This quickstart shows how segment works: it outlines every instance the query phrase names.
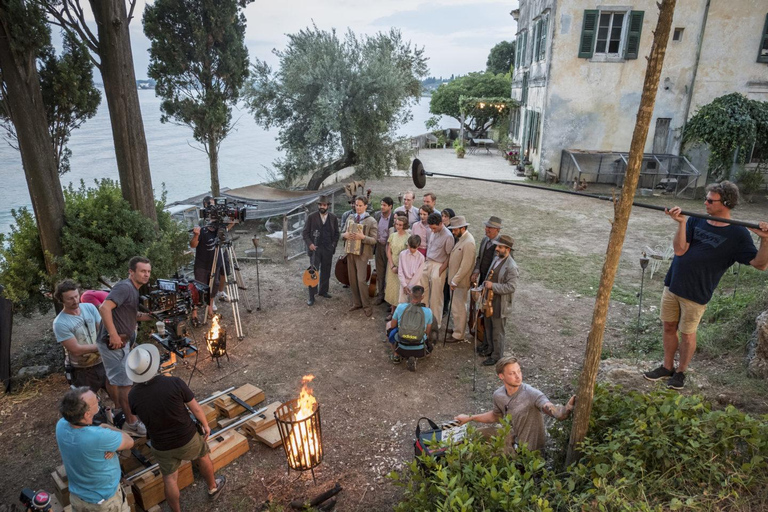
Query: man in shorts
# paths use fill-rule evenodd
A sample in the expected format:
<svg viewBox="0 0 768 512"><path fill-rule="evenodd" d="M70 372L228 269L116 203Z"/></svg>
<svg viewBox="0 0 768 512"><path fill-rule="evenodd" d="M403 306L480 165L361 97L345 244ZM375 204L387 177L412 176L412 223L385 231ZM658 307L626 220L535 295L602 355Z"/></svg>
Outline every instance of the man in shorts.
<svg viewBox="0 0 768 512"><path fill-rule="evenodd" d="M75 387L88 386L95 394L102 388L108 391L115 401L116 391L113 386L108 384L102 359L99 353L97 342L97 336L101 321L98 310L94 305L87 303L80 303L80 292L76 283L71 280L64 280L57 285L54 294L54 298L63 305L63 309L56 317L53 322L53 329L57 342L61 343L65 353L65 369L69 377L71 386Z"/></svg>
<svg viewBox="0 0 768 512"><path fill-rule="evenodd" d="M137 321L150 321L154 319L148 314L138 312L139 296L139 288L149 282L151 271L151 264L147 258L136 256L129 261L129 277L116 283L99 309L102 318L98 345L109 383L116 387L116 395L112 398L122 410L126 419L123 429L134 435L141 437L146 436L146 429L136 416L131 413L128 402L128 394L133 383L126 374L124 363L136 336Z"/></svg>
<svg viewBox="0 0 768 512"><path fill-rule="evenodd" d="M505 452L514 453L518 445L526 444L529 451L540 451L546 446L546 432L542 413L559 420L567 419L574 409L576 396L572 396L565 406L556 406L539 390L523 382L521 369L518 360L514 357L508 356L500 359L495 366L496 372L503 385L494 391L492 398L493 410L475 415L460 414L454 418L462 425L470 421L490 424L498 422L504 417L509 417L512 428L505 442ZM480 430L487 437L497 434L496 427L487 427Z"/></svg>
<svg viewBox="0 0 768 512"><path fill-rule="evenodd" d="M159 375L160 355L158 350L153 344L142 344L133 349L126 359L126 373L135 384L129 395L130 409L146 425L149 444L163 478L167 503L172 511L180 512L180 493L178 485L178 469L183 461L197 461L199 470L207 485L209 499L215 499L220 495L226 483L225 476L215 477L207 440L210 430L204 413L188 386L178 377ZM204 431L202 436L190 416L190 410Z"/></svg>
<svg viewBox="0 0 768 512"><path fill-rule="evenodd" d="M645 378L652 381L667 379L667 387L678 390L684 388L685 372L696 349L696 331L708 303L723 274L735 263L748 264L760 270L768 269L768 222L760 222L760 229L749 229L760 237L760 249L756 249L747 228L722 222L682 216L679 206L665 211L678 225L673 242L675 256L665 279L662 297L660 317L663 324L663 338L664 360L662 365L655 369L644 373ZM736 185L727 180L707 187L705 206L708 215L727 219L731 218L731 211L738 203L739 193ZM674 366L675 353L679 353L678 368Z"/></svg>

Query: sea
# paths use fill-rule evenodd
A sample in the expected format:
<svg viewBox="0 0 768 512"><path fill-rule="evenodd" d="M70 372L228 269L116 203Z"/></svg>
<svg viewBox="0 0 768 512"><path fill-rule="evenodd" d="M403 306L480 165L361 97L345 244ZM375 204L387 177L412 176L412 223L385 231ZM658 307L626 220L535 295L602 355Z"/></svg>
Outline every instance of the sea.
<svg viewBox="0 0 768 512"><path fill-rule="evenodd" d="M209 191L210 178L207 154L193 138L191 129L184 125L160 122L160 98L155 95L154 90L138 89L147 143L153 186L157 198L165 187L168 202L179 201ZM221 187L236 188L270 181L275 174L273 162L282 155L277 146L277 129L266 130L258 126L245 108L233 110L234 128L220 146L219 176ZM72 152L70 160L71 170L61 177L62 187L72 184L77 188L83 180L87 186L102 178L118 179L118 175L108 110L102 89L102 102L95 116L73 132L68 146ZM32 208L19 152L3 139L0 143L0 209L0 232L7 234L13 221L11 210L26 206ZM426 133L425 123L429 118L429 97L424 96L411 110L413 119L397 129L398 135L408 136ZM443 128L459 127L457 120L447 117L440 120Z"/></svg>

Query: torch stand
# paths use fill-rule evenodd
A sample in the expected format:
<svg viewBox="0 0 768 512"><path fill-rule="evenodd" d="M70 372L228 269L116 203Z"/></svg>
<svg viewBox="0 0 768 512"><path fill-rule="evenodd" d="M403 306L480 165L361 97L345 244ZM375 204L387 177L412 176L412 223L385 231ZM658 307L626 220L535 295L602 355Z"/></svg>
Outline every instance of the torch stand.
<svg viewBox="0 0 768 512"><path fill-rule="evenodd" d="M649 259L643 251L642 255L640 259L640 265L642 270L641 279L641 284L640 291L638 295L639 299L639 305L638 312L636 333L635 340L635 344L636 346L638 341L641 325L642 303L644 284L644 278L646 269L649 263Z"/></svg>

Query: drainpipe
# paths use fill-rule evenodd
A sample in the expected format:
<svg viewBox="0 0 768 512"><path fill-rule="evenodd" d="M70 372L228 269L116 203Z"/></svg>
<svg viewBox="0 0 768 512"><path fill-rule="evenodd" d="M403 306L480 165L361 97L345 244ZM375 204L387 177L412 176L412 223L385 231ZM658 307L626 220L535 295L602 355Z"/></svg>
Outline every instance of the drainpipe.
<svg viewBox="0 0 768 512"><path fill-rule="evenodd" d="M697 48L689 93L686 103L682 129L684 129L688 119L692 101L701 54L706 25L707 23L709 9L711 0L706 0L706 3L703 15L701 29L698 39Z"/></svg>

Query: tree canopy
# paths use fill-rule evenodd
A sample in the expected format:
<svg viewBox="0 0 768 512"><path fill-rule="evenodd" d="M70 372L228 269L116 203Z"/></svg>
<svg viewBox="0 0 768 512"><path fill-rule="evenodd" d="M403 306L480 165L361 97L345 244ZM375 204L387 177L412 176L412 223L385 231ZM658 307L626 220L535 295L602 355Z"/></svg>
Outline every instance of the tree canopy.
<svg viewBox="0 0 768 512"><path fill-rule="evenodd" d="M515 41L503 41L498 43L490 50L486 64L486 71L495 74L505 74L509 73L514 65L515 53Z"/></svg>
<svg viewBox="0 0 768 512"><path fill-rule="evenodd" d="M433 94L430 101L430 113L437 115L444 115L452 117L461 122L461 108L460 101L462 96L473 98L510 98L511 91L511 81L508 75L497 75L488 72L484 73L476 72L457 78L451 82L441 85ZM475 136L479 135L492 127L497 121L505 116L507 112L500 112L495 109L481 108L465 109L465 129Z"/></svg>
<svg viewBox="0 0 768 512"><path fill-rule="evenodd" d="M285 153L285 158L274 162L287 182L313 172L307 188L317 188L328 175L344 167L355 165L359 175L381 177L388 171L395 155L394 143L396 128L411 118L410 107L421 95L420 79L428 72L423 50L403 41L400 32L395 29L372 36L357 36L349 30L343 39L338 37L335 31L327 32L314 26L290 35L287 49L274 52L281 62L275 74L265 62L256 60L247 94L249 108L258 123L266 128L279 127L278 144Z"/></svg>
<svg viewBox="0 0 768 512"><path fill-rule="evenodd" d="M709 159L710 175L716 179L727 178L734 162L734 154L736 154L736 165L743 165L753 147L768 148L768 103L750 99L739 93L733 93L716 98L710 103L699 108L685 126L682 143L691 143L702 142L707 144L711 152Z"/></svg>
<svg viewBox="0 0 768 512"><path fill-rule="evenodd" d="M231 128L232 108L239 100L241 90L248 75L248 53L244 43L246 21L241 9L253 0L186 1L176 0L159 0L147 7L144 14L144 32L151 41L148 76L156 80L155 92L164 99L161 104L161 122L174 121L192 128L194 138L203 145L210 161L212 194L218 196L220 192L218 173L218 152L221 141L227 136Z"/></svg>

